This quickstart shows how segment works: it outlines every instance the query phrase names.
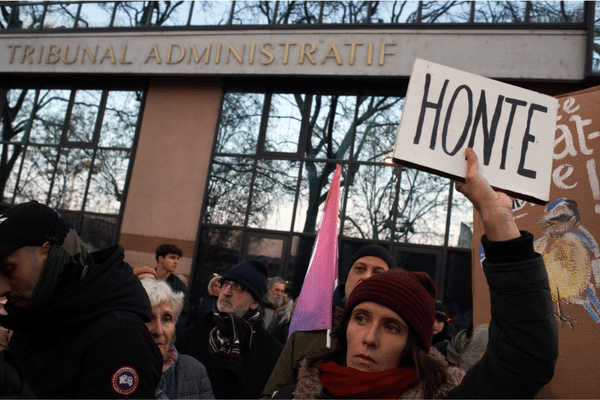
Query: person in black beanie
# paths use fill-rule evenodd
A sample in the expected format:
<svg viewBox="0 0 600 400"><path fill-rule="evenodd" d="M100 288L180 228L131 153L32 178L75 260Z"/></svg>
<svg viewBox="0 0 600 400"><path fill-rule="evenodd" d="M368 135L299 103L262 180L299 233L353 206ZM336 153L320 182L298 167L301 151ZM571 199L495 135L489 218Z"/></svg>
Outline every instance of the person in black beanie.
<svg viewBox="0 0 600 400"><path fill-rule="evenodd" d="M446 357L446 349L451 340L456 333L456 329L449 315L446 307L441 301L437 300L435 303L435 318L433 326L433 337L432 344L437 349Z"/></svg>
<svg viewBox="0 0 600 400"><path fill-rule="evenodd" d="M148 297L139 280L133 275L131 266L124 262L123 248L117 245L94 253L88 253L77 233L59 213L43 204L32 201L13 206L0 216L0 295L7 298L5 309L9 314L0 318L0 325L13 330L9 348L10 357L5 356L3 361L12 360L37 398L153 398L161 375L162 357L145 324L151 320L151 309Z"/></svg>
<svg viewBox="0 0 600 400"><path fill-rule="evenodd" d="M282 349L282 344L262 328L261 302L267 290L267 280L268 266L266 257L259 256L231 267L220 280L221 289L218 299L211 312L181 332L175 344L180 353L194 357L206 367L215 398L235 399L258 398L277 361Z"/></svg>
<svg viewBox="0 0 600 400"><path fill-rule="evenodd" d="M397 267L396 262L391 253L382 246L375 244L369 244L355 252L349 262L350 267L345 282L335 289L333 297L332 324L334 330L338 325L347 299L357 285L367 279ZM327 330L314 330L312 331L297 331L292 333L285 344L283 351L261 395L262 398L270 398L279 389L295 382L299 368L301 358L323 349L327 347ZM334 341L329 345L335 345Z"/></svg>

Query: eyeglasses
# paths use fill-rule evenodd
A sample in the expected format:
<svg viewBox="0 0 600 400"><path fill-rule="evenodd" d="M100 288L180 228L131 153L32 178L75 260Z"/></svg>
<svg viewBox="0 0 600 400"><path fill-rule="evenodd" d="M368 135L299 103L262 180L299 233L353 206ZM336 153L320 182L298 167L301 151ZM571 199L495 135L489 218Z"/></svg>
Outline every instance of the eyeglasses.
<svg viewBox="0 0 600 400"><path fill-rule="evenodd" d="M232 291L235 293L239 294L245 291L246 291L242 286L234 282L230 281L226 281L222 283L221 287L220 287L223 292L227 287L231 287Z"/></svg>

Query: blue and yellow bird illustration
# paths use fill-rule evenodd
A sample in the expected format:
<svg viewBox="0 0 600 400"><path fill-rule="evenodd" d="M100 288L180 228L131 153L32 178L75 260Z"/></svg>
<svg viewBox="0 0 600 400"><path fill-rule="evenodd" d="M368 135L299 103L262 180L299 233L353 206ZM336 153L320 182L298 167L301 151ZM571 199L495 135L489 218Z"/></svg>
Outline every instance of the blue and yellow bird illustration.
<svg viewBox="0 0 600 400"><path fill-rule="evenodd" d="M557 303L559 312L561 303L583 305L596 322L600 322L600 308L594 286L599 284L600 258L600 252L598 244L594 238L580 223L580 215L576 201L569 199L561 198L552 202L545 208L542 220L537 222L546 223L544 235L535 241L535 250L542 255L548 272L552 297ZM565 316L560 311L559 320L570 322L570 318Z"/></svg>

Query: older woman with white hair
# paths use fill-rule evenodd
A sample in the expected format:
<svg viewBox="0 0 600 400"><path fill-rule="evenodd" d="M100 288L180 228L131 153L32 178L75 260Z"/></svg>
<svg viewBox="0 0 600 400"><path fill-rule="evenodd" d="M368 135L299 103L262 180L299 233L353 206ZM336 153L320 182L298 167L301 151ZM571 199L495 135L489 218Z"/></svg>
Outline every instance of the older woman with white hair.
<svg viewBox="0 0 600 400"><path fill-rule="evenodd" d="M175 326L183 307L184 297L183 292L174 292L165 281L148 278L140 279L148 295L152 308L152 321L146 324L155 342L158 346L163 356L163 366L161 380L155 396L158 399L215 399L206 369L202 363L190 356L179 354L173 344L175 340Z"/></svg>

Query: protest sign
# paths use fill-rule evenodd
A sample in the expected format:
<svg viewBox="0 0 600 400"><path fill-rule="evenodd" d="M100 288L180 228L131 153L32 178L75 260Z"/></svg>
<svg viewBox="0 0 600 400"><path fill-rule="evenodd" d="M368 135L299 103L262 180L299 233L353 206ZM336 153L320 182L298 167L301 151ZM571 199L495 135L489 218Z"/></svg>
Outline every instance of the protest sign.
<svg viewBox="0 0 600 400"><path fill-rule="evenodd" d="M463 181L466 171L464 152L465 147L472 147L479 157L479 169L493 187L518 198L540 204L548 203L551 176L553 143L558 102L555 98L494 80L423 60L417 59L414 64L393 154L394 162L458 180Z"/></svg>
<svg viewBox="0 0 600 400"><path fill-rule="evenodd" d="M600 381L598 377L598 356L600 352L600 252L600 225L598 219L600 212L600 86L558 96L559 106L553 144L553 160L549 203L545 207L518 200L513 201L513 215L519 229L530 232L534 237L534 249L543 257L548 275L549 285L559 336L559 355L553 380L542 389L536 398L597 398L600 393ZM490 322L490 296L478 253L481 243L480 238L484 233L483 224L475 211L474 216L472 263L474 327Z"/></svg>

